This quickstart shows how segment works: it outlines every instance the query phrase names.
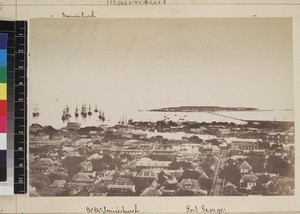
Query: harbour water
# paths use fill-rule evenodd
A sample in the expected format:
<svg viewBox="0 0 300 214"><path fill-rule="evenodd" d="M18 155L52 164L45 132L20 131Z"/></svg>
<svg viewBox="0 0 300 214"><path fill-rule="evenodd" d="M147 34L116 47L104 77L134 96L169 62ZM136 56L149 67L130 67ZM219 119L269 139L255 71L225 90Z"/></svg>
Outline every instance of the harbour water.
<svg viewBox="0 0 300 214"><path fill-rule="evenodd" d="M101 109L101 105L97 107L105 113L105 122L101 122L98 118L98 113L92 111L93 115L84 119L80 117L80 109L79 112L79 117L76 119L74 115L76 106L70 106L71 122L80 122L82 127L89 126L94 126L105 125L112 126L118 124L119 121L132 119L134 121L149 121L154 122L165 119L174 121L175 122L181 121L210 122L231 122L239 124L245 123L244 120L287 121L294 121L294 111L290 110L269 110L247 111L223 111L210 113L208 112L163 112L141 111L137 110L125 111L122 108L118 109L110 109L112 108ZM39 106L40 116L35 118L32 117L32 111L29 109L29 124L36 123L43 125L49 125L59 129L67 125L67 121L63 122L61 119L62 115L62 111L65 105L54 108L54 107Z"/></svg>

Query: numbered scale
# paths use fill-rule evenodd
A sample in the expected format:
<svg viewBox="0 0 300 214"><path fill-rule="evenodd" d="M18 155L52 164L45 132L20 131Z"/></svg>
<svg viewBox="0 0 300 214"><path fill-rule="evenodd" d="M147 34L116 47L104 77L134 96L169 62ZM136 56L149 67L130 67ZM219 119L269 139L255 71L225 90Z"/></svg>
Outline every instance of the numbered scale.
<svg viewBox="0 0 300 214"><path fill-rule="evenodd" d="M8 44L7 48L8 52L7 61L7 105L8 117L7 121L8 127L8 134L7 143L9 144L14 143L14 194L24 194L28 191L26 186L27 178L26 155L27 149L26 143L27 135L26 129L27 119L27 75L27 21L0 21L0 26L1 32L7 32L8 36Z"/></svg>
<svg viewBox="0 0 300 214"><path fill-rule="evenodd" d="M26 178L27 174L26 165L26 127L27 117L26 113L27 103L27 96L26 98L27 90L27 76L26 78L27 70L27 22L23 21L15 21L15 61L14 65L15 75L14 81L15 80L14 88L15 92L14 121L14 172L14 193L26 193Z"/></svg>

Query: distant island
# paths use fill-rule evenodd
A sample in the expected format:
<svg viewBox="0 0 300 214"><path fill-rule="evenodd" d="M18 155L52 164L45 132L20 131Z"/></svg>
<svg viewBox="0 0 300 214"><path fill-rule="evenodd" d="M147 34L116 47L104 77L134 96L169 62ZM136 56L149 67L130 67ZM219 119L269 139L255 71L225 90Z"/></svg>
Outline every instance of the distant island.
<svg viewBox="0 0 300 214"><path fill-rule="evenodd" d="M181 106L179 107L170 107L155 109L150 110L150 111L155 112L209 112L226 111L255 111L260 109L248 107L229 107L211 106Z"/></svg>

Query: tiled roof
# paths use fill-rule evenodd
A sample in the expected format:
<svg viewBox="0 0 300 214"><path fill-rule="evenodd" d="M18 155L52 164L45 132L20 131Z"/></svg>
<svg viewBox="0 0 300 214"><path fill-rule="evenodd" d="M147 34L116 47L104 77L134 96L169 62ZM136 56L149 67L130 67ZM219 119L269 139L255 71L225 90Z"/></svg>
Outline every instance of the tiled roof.
<svg viewBox="0 0 300 214"><path fill-rule="evenodd" d="M54 180L53 183L53 185L57 186L61 186L65 184L67 182L64 180Z"/></svg>
<svg viewBox="0 0 300 214"><path fill-rule="evenodd" d="M96 153L92 155L86 160L98 160L102 159L102 155L101 157L98 153Z"/></svg>
<svg viewBox="0 0 300 214"><path fill-rule="evenodd" d="M252 170L252 166L246 161L245 161L240 165L239 169L245 169Z"/></svg>
<svg viewBox="0 0 300 214"><path fill-rule="evenodd" d="M157 177L157 172L156 174L153 170L149 169L144 169L135 177L146 178L152 178L157 179L158 175Z"/></svg>
<svg viewBox="0 0 300 214"><path fill-rule="evenodd" d="M49 135L44 132L42 132L36 135L39 137L44 137Z"/></svg>
<svg viewBox="0 0 300 214"><path fill-rule="evenodd" d="M185 189L187 188L185 187L190 185L192 187L189 189L198 190L200 189L200 187L198 183L197 180L193 179L183 179L178 185L181 189Z"/></svg>
<svg viewBox="0 0 300 214"><path fill-rule="evenodd" d="M42 158L36 163L39 165L53 165L54 163L52 159L50 158Z"/></svg>
<svg viewBox="0 0 300 214"><path fill-rule="evenodd" d="M209 178L205 172L204 172L198 177L201 179L208 179Z"/></svg>
<svg viewBox="0 0 300 214"><path fill-rule="evenodd" d="M150 188L146 188L142 193L141 196L161 196L162 194L162 192L161 191L156 189L152 187L148 187Z"/></svg>
<svg viewBox="0 0 300 214"><path fill-rule="evenodd" d="M255 174L252 173L244 175L241 179L241 181L252 182L257 180L258 178Z"/></svg>
<svg viewBox="0 0 300 214"><path fill-rule="evenodd" d="M75 181L88 182L90 182L94 180L87 175L88 174L76 174L73 176L73 180Z"/></svg>

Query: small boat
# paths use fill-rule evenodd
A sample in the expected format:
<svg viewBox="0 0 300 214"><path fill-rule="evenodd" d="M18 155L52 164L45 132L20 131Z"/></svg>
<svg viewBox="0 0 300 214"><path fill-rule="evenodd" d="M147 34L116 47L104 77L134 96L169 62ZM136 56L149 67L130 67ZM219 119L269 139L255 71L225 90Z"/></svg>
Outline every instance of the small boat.
<svg viewBox="0 0 300 214"><path fill-rule="evenodd" d="M82 105L81 116L84 118L88 117L87 116L86 109L86 105Z"/></svg>
<svg viewBox="0 0 300 214"><path fill-rule="evenodd" d="M75 115L76 119L77 119L79 115L78 111L78 107L76 105Z"/></svg>
<svg viewBox="0 0 300 214"><path fill-rule="evenodd" d="M105 120L104 112L101 112L101 109L99 112L99 116L98 117L100 121L104 122Z"/></svg>
<svg viewBox="0 0 300 214"><path fill-rule="evenodd" d="M37 117L41 116L40 115L39 110L37 107L34 107L32 115L34 118Z"/></svg>
<svg viewBox="0 0 300 214"><path fill-rule="evenodd" d="M97 106L96 104L94 112L97 113L98 111Z"/></svg>
<svg viewBox="0 0 300 214"><path fill-rule="evenodd" d="M89 117L92 115L91 108L90 104L89 106L89 110L88 113L87 113Z"/></svg>

